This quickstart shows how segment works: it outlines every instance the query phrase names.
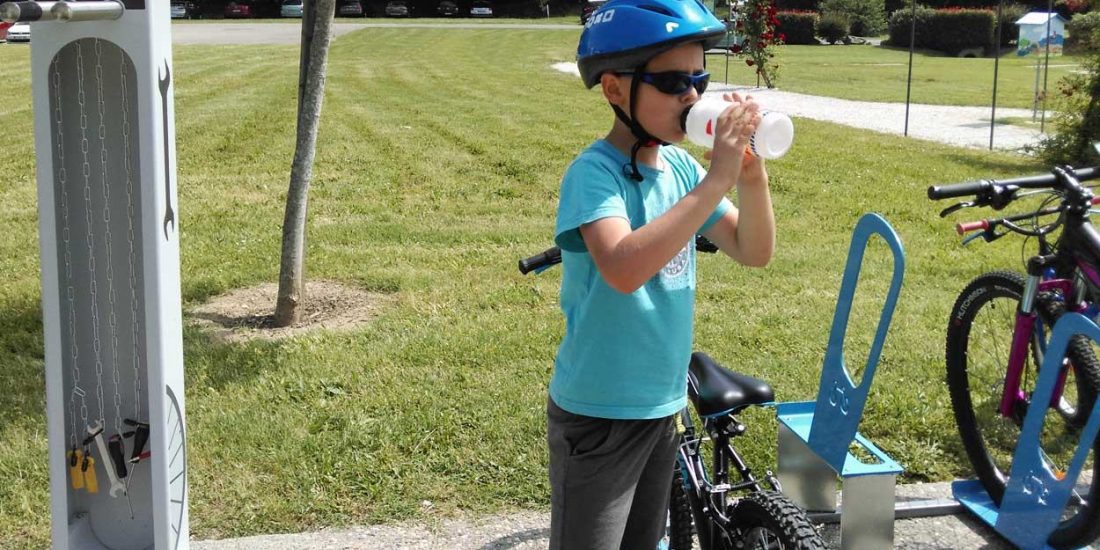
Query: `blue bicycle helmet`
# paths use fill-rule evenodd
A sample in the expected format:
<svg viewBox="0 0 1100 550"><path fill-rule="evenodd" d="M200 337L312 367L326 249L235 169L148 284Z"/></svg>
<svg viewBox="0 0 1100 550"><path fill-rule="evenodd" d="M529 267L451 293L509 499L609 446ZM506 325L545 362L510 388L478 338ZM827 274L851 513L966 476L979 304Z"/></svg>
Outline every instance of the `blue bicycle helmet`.
<svg viewBox="0 0 1100 550"><path fill-rule="evenodd" d="M643 66L654 56L684 43L701 42L705 50L714 46L726 35L726 27L698 0L611 0L590 16L581 35L577 52L578 68L586 87L590 88L597 84L603 72L629 70Z"/></svg>
<svg viewBox="0 0 1100 550"><path fill-rule="evenodd" d="M628 176L638 182L644 179L637 166L637 154L642 147L668 144L650 134L637 120L636 113L638 87L644 67L650 59L663 52L684 44L700 42L704 50L712 48L726 35L727 29L699 0L611 0L591 15L586 23L579 42L577 54L578 68L586 88L592 88L606 71L631 71L635 73L630 92L630 116L612 104L616 117L628 126L637 141L631 149L630 163L623 169Z"/></svg>

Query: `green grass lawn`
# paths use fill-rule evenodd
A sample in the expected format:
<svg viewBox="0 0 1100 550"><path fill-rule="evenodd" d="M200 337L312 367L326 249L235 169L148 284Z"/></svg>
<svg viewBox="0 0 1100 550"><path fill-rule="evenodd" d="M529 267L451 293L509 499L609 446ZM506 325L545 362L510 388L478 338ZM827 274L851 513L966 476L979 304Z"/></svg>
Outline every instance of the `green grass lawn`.
<svg viewBox="0 0 1100 550"><path fill-rule="evenodd" d="M777 60L780 66L777 88L787 91L866 101L904 102L906 97L909 57L908 50L862 45L809 46L793 45L780 48ZM991 104L995 61L991 58L962 58L942 56L933 52L923 52L913 55L911 102L941 105L966 105L987 106ZM997 101L999 107L1031 108L1034 95L1036 74L1036 58L1019 58L1012 52L999 59ZM1052 56L1049 63L1048 96L1057 95L1057 81L1071 71L1080 70L1080 59L1075 56ZM742 84L756 85L755 72L739 58L730 57L730 82ZM725 60L720 56L707 56L712 74L725 76ZM1041 73L1039 87L1043 86Z"/></svg>
<svg viewBox="0 0 1100 550"><path fill-rule="evenodd" d="M372 29L349 34L334 43L310 207L307 274L393 295L393 300L370 325L350 333L317 333L277 343L219 344L195 327L184 330L189 435L192 534L200 539L525 508L547 508L545 413L546 387L564 324L556 303L560 272L525 278L516 271L516 260L550 245L560 174L577 151L604 133L614 118L600 95L549 65L574 58L576 33L515 30ZM711 255L700 259L696 346L739 371L771 380L781 401L813 398L850 234L860 214L879 211L896 226L908 253L907 278L862 429L907 466L906 480L943 480L969 472L955 433L943 377L944 324L956 294L970 278L988 269L1020 267L1020 241L962 249L949 221L924 196L927 184L1038 171L1041 167L1022 157L953 148L798 118L795 148L769 166L779 232L777 254L767 269L748 269ZM175 49L183 297L186 309L225 291L277 280L281 221L292 153L298 52L296 47L184 47ZM45 547L49 534L38 252L28 48L0 48L0 113L8 143L0 160L0 388L0 527L4 547ZM876 242L864 273L852 323L850 365L865 356L888 268L881 243ZM749 415L748 459L756 468L774 467L775 425L766 411ZM813 80L791 68L783 86ZM840 51L832 48L791 49L796 56ZM835 68L812 69L819 75L857 73Z"/></svg>

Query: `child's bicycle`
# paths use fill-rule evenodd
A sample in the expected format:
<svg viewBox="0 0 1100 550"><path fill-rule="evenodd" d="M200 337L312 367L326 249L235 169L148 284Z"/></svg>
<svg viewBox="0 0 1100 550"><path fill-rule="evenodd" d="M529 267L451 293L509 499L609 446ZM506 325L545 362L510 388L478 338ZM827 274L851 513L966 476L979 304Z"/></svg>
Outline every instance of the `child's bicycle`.
<svg viewBox="0 0 1100 550"><path fill-rule="evenodd" d="M1095 320L1100 302L1100 234L1089 221L1090 206L1099 202L1080 182L1100 178L1100 168L1077 169L1055 168L1051 174L1007 180L987 180L928 188L929 199L972 197L941 212L941 218L962 208L989 207L997 211L1020 199L1031 197L1040 204L1026 213L956 225L960 235L978 231L963 242L981 237L988 243L1010 233L1034 237L1039 253L1026 261L1026 276L1010 271L995 271L978 276L962 291L955 303L948 323L946 347L947 380L955 417L966 453L984 488L996 504L1001 505L1016 446L1029 405L1051 328L1064 311L1079 312ZM1084 424L1100 389L1100 365L1089 340L1081 335L1071 341L1051 403L1040 442L1045 460L1055 475L1064 472L1078 441L1076 434ZM1055 548L1076 548L1100 537L1100 480L1096 477L1100 444L1098 439L1070 501L1048 543Z"/></svg>
<svg viewBox="0 0 1100 550"><path fill-rule="evenodd" d="M782 494L778 479L768 470L762 479L767 488L753 474L732 444L732 440L748 431L735 415L748 407L765 405L774 401L773 389L765 382L724 368L704 353L695 352L690 359L687 385L688 395L703 425L702 433L698 433L687 407L680 412L681 441L678 452L678 468L674 471L669 509L667 547L673 550L699 548L703 550L763 549L824 550L825 545L804 511ZM561 262L561 250L555 247L519 262L520 273L539 272ZM696 250L713 253L718 249L703 237L696 236ZM731 482L731 469L736 471L741 480ZM704 455L710 455L713 465L708 471Z"/></svg>

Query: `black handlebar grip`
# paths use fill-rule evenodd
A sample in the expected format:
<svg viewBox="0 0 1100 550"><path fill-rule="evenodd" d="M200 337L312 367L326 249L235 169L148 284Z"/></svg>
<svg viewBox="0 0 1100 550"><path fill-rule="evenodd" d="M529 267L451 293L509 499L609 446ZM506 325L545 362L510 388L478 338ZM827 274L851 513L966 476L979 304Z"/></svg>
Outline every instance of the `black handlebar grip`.
<svg viewBox="0 0 1100 550"><path fill-rule="evenodd" d="M119 479L125 478L127 474L126 462L124 458L124 450L122 438L118 435L110 437L108 444L108 452L115 468L116 474Z"/></svg>
<svg viewBox="0 0 1100 550"><path fill-rule="evenodd" d="M519 271L524 275L541 268L557 264L561 262L561 252L560 248L555 246L540 253L525 259L519 260Z"/></svg>
<svg viewBox="0 0 1100 550"><path fill-rule="evenodd" d="M992 183L988 180L979 180L977 181L939 186L930 186L927 191L928 199L937 200L947 198L975 195L991 187Z"/></svg>

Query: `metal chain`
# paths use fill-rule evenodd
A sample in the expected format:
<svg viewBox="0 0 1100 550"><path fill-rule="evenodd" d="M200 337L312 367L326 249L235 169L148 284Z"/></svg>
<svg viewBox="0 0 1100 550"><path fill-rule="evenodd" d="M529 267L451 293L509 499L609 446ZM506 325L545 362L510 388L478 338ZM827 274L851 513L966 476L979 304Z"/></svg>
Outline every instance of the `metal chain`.
<svg viewBox="0 0 1100 550"><path fill-rule="evenodd" d="M80 397L80 412L83 423L87 426L87 415L88 411L84 392L80 386L80 372L78 366L79 353L76 332L75 299L75 289L73 285L71 241L67 187L67 172L65 164L64 133L63 116L60 89L60 55L53 62L52 81L56 129L57 157L56 171L61 194L62 236L64 251L66 294L68 305L68 321L71 357L71 380L72 388L69 399L70 435L70 444L74 449L77 445L78 437L76 418L76 398Z"/></svg>
<svg viewBox="0 0 1100 550"><path fill-rule="evenodd" d="M134 221L135 217L133 187L134 183L132 161L132 145L130 132L129 111L128 74L125 55L120 55L120 72L122 111L122 130L125 154L126 188L128 211L129 273L129 281L133 354L134 398L134 420L141 422L141 409L140 350L138 327L138 304L136 288L137 275L134 263L135 253L135 244Z"/></svg>
<svg viewBox="0 0 1100 550"><path fill-rule="evenodd" d="M95 57L95 73L97 92L98 136L100 147L100 174L104 200L103 219L105 227L104 236L104 243L106 254L106 277L108 285L109 320L112 360L111 366L114 389L113 403L115 409L114 426L116 434L122 434L121 409L122 399L120 393L120 374L118 366L118 320L115 306L117 298L113 283L113 264L112 249L110 184L108 178L108 155L106 144L105 102L103 91L102 43L98 37L94 40Z"/></svg>
<svg viewBox="0 0 1100 550"><path fill-rule="evenodd" d="M102 382L103 368L101 354L102 347L99 335L99 319L94 241L91 208L91 193L90 182L91 168L88 160L89 144L87 136L87 124L86 97L84 83L85 75L83 54L81 41L77 41L77 62L78 100L80 116L81 140L81 149L83 156L84 202L85 217L87 228L88 266L90 278L90 287L93 347L96 377L96 393L99 409L99 421L105 425L104 400Z"/></svg>

